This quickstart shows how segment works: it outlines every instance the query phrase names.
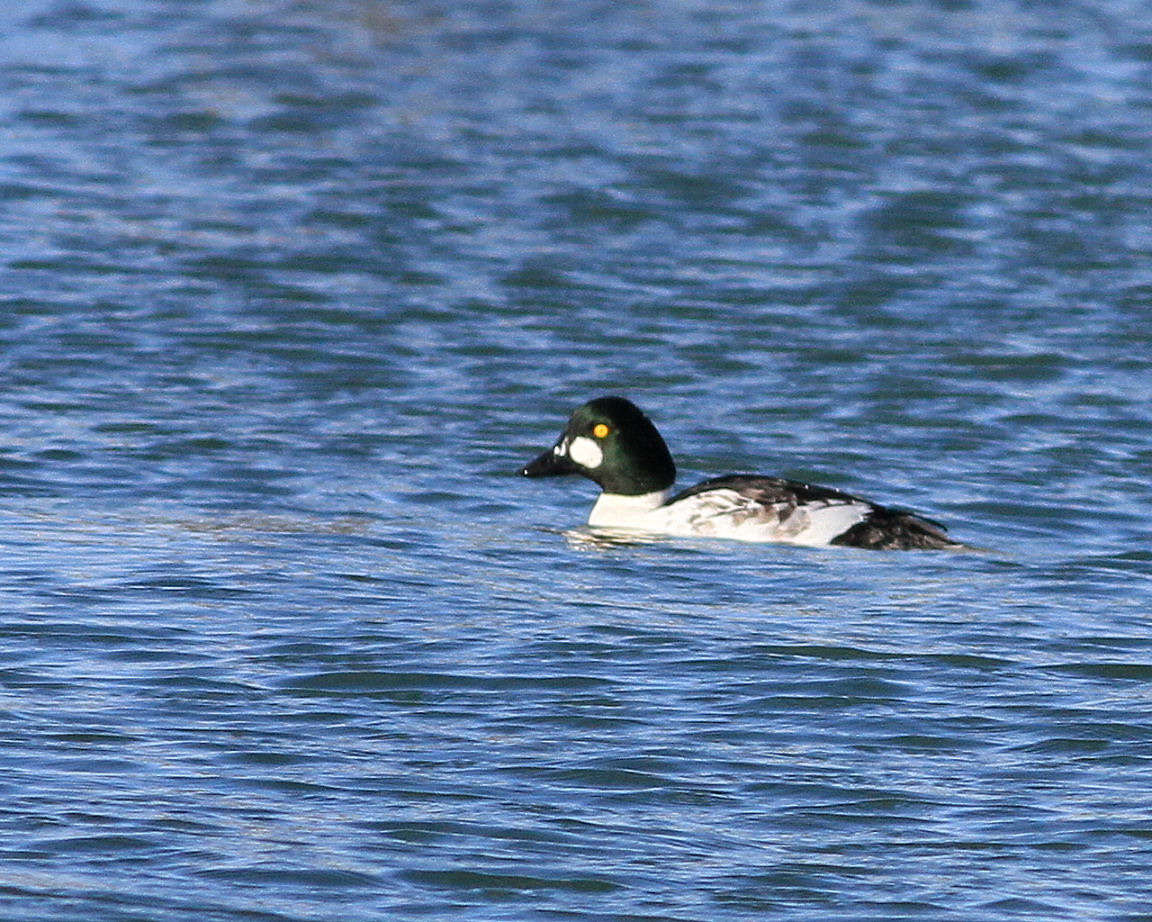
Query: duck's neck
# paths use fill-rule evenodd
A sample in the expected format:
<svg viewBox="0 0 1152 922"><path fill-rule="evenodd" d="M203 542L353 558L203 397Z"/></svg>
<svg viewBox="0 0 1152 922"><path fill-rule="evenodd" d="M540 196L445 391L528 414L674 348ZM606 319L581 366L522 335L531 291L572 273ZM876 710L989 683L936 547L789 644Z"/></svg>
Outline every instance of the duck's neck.
<svg viewBox="0 0 1152 922"><path fill-rule="evenodd" d="M628 527L636 518L661 506L669 497L672 491L671 487L665 489L637 495L629 495L605 492L601 493L591 511L588 522L591 526L602 527Z"/></svg>

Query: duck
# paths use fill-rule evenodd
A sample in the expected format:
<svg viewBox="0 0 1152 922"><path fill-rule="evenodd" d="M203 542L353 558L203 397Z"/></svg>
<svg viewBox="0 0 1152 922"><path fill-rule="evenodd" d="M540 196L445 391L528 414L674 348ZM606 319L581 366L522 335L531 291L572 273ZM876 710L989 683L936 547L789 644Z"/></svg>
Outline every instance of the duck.
<svg viewBox="0 0 1152 922"><path fill-rule="evenodd" d="M602 396L584 403L572 414L556 443L518 471L525 477L583 475L602 489L587 520L591 529L613 534L731 539L749 542L771 542L811 547L836 546L878 550L955 549L966 547L950 537L944 525L917 513L872 502L837 489L776 477L751 474L729 474L712 478L675 493L676 466L665 441L652 421L632 401L620 396Z"/></svg>

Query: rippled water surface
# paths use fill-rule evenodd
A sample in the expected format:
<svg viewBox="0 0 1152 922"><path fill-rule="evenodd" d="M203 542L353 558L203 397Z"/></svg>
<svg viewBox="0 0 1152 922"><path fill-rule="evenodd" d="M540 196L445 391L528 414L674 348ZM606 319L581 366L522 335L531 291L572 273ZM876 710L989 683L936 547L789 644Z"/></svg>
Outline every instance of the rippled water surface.
<svg viewBox="0 0 1152 922"><path fill-rule="evenodd" d="M0 917L16 920L830 920L1152 920L1152 898L1152 24L1141 2L517 2L25 0L0 9ZM602 547L568 540L594 499L588 482L520 480L514 470L553 441L574 405L613 391L638 401L664 430L688 483L707 474L753 470L814 480L939 517L980 553L888 553L681 541Z"/></svg>

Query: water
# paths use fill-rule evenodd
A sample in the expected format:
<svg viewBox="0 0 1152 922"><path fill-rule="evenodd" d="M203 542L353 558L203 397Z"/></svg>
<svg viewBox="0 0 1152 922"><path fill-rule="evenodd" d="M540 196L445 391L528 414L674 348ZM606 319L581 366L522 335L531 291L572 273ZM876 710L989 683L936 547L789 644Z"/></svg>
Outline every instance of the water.
<svg viewBox="0 0 1152 922"><path fill-rule="evenodd" d="M704 3L165 2L27 3L0 10L0 357L0 734L0 917L16 920L460 919L857 920L1152 920L1152 635L1149 631L1152 386L1152 32L1142 3ZM630 395L658 421L682 467L682 481L739 469L803 477L923 511L987 554L900 554L695 542L597 548L567 542L594 499L589 483L518 480L512 472L553 440L573 406L609 391Z"/></svg>

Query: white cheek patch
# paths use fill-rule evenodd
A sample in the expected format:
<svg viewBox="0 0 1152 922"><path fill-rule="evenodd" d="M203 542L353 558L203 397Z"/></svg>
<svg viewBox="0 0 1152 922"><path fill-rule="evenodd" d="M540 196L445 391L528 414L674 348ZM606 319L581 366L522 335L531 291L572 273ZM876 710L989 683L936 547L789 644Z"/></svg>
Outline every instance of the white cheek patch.
<svg viewBox="0 0 1152 922"><path fill-rule="evenodd" d="M572 440L568 448L568 455L574 462L588 469L597 469L603 461L603 453L599 445L591 438L580 436Z"/></svg>

